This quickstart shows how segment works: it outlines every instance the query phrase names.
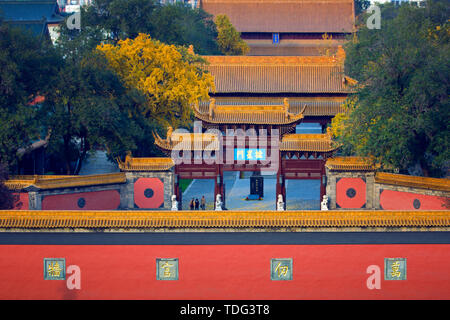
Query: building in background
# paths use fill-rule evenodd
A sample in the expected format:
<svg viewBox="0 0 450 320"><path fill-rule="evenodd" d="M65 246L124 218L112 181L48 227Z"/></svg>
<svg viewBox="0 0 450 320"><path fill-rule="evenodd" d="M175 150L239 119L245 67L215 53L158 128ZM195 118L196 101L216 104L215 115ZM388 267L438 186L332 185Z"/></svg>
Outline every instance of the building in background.
<svg viewBox="0 0 450 320"><path fill-rule="evenodd" d="M322 1L302 0L295 1L289 0L279 0L275 1L265 0L244 0L240 1L232 0L201 0L200 5L202 9L215 16L223 14L227 15L233 25L250 47L249 55L306 56L335 54L337 49L354 30L355 13L353 0L326 0Z"/></svg>
<svg viewBox="0 0 450 320"><path fill-rule="evenodd" d="M12 27L18 27L30 31L35 35L43 39L53 40L54 29L65 19L61 14L59 6L56 0L17 0L13 1L7 0L0 0L0 16Z"/></svg>
<svg viewBox="0 0 450 320"><path fill-rule="evenodd" d="M91 5L93 1L94 0L58 0L58 3L61 9L61 11L69 13L74 12L78 12L80 11L80 7L86 5Z"/></svg>
<svg viewBox="0 0 450 320"><path fill-rule="evenodd" d="M397 5L399 5L407 3L414 5L420 6L424 6L426 2L427 1L419 0L370 0L371 4L380 3L393 3Z"/></svg>

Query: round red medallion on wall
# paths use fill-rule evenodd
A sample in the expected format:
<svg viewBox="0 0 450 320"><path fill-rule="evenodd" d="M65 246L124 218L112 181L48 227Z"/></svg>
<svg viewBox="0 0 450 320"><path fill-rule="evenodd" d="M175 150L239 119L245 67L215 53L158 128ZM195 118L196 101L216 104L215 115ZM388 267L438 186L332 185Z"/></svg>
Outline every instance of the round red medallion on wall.
<svg viewBox="0 0 450 320"><path fill-rule="evenodd" d="M366 185L365 181L361 178L339 178L336 183L336 203L340 208L357 209L361 208L365 205L366 201Z"/></svg>
<svg viewBox="0 0 450 320"><path fill-rule="evenodd" d="M134 202L138 208L149 209L161 208L164 204L164 183L158 178L139 178L134 184Z"/></svg>

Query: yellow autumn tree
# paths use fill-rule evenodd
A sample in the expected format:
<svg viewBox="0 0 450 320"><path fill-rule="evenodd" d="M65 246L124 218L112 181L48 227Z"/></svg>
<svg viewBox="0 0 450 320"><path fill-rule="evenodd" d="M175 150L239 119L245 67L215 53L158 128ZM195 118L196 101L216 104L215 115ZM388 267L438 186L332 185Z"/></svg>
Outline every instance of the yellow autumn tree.
<svg viewBox="0 0 450 320"><path fill-rule="evenodd" d="M201 99L208 99L210 90L214 90L214 81L211 75L202 71L195 62L199 61L199 57L195 55L187 49L165 44L152 39L149 35L140 34L134 39L127 39L120 41L116 45L106 44L99 45L97 49L104 53L110 65L123 80L126 86L131 89L137 89L145 95L147 102L141 112L145 117L154 119L162 124L177 127L186 125L190 123L192 112L192 105L196 103Z"/></svg>

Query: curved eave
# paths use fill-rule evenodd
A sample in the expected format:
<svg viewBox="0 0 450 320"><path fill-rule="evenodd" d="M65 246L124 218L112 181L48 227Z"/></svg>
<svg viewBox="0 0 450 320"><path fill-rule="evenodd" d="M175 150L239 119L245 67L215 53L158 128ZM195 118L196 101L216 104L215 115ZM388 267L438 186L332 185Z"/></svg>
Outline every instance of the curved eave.
<svg viewBox="0 0 450 320"><path fill-rule="evenodd" d="M299 121L305 117L302 113L296 114L288 114L284 121L270 121L262 120L260 121L256 120L252 120L242 119L242 112L240 117L232 119L218 119L212 118L207 114L201 113L198 109L194 108L194 114L196 118L205 122L216 125L221 124L237 124L260 125L290 125L295 123Z"/></svg>
<svg viewBox="0 0 450 320"><path fill-rule="evenodd" d="M125 172L142 171L166 171L171 169L175 164L171 158L127 158L125 162L123 162L119 159L117 159L119 166L120 170Z"/></svg>
<svg viewBox="0 0 450 320"><path fill-rule="evenodd" d="M161 138L156 132L152 132L154 139L156 145L160 148L165 151L170 151L172 150L172 146L170 142L166 140Z"/></svg>

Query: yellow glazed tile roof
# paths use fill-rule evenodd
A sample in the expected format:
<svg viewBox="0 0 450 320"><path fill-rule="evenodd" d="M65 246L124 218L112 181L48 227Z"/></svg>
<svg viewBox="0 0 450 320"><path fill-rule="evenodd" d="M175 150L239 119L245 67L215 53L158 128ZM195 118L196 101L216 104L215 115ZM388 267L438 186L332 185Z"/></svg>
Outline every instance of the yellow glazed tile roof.
<svg viewBox="0 0 450 320"><path fill-rule="evenodd" d="M288 99L284 99L284 104L280 105L241 105L237 106L215 105L215 99L211 99L208 112L202 112L198 106L194 106L194 113L197 118L203 121L216 124L255 124L280 125L291 124L300 120L304 117L302 112L305 108L296 114L291 113L290 111Z"/></svg>
<svg viewBox="0 0 450 320"><path fill-rule="evenodd" d="M35 229L42 228L46 229L57 228L249 228L310 227L314 228L333 227L341 228L346 227L450 227L450 211L441 210L437 211L366 211L290 211L286 212L268 211L228 211L224 212L210 211L205 211L193 213L189 211L180 211L176 212L170 211L0 211L0 228L18 228Z"/></svg>
<svg viewBox="0 0 450 320"><path fill-rule="evenodd" d="M340 32L348 33L352 32L355 18L354 9L352 0L201 0L201 7L207 12L215 16L221 14L226 14L235 28L240 32L292 32L311 33Z"/></svg>
<svg viewBox="0 0 450 320"><path fill-rule="evenodd" d="M170 158L164 158L159 157L147 158L134 158L127 154L125 161L123 162L118 158L118 164L121 171L165 171L171 169L174 165L174 161Z"/></svg>
<svg viewBox="0 0 450 320"><path fill-rule="evenodd" d="M287 134L283 136L280 148L281 151L296 151L319 152L330 152L336 150L339 146L332 141L329 134Z"/></svg>
<svg viewBox="0 0 450 320"><path fill-rule="evenodd" d="M343 113L345 111L342 105L346 98L344 97L291 97L289 100L289 111L294 114L298 114L304 109L303 116L334 116L339 113ZM246 105L281 105L283 102L283 98L273 97L215 97L216 102L216 106L230 106L238 107ZM209 109L209 101L201 101L198 108L200 113L208 113Z"/></svg>
<svg viewBox="0 0 450 320"><path fill-rule="evenodd" d="M157 146L166 151L174 149L175 147L179 150L220 150L220 141L216 135L205 133L200 134L200 133L195 134L193 133L174 133L172 134L168 132L168 137L165 139L161 138L157 132L153 132L154 139Z"/></svg>
<svg viewBox="0 0 450 320"><path fill-rule="evenodd" d="M325 166L331 170L354 171L372 171L376 170L379 166L373 164L368 158L356 157L334 157L327 160Z"/></svg>
<svg viewBox="0 0 450 320"><path fill-rule="evenodd" d="M33 186L39 189L53 189L73 187L78 187L96 185L100 185L120 183L126 183L126 176L122 173L113 173L111 174L88 175L80 176L69 175L67 176L57 176L45 175L41 176L37 175L33 176L11 176L13 177L4 184L11 189L18 190Z"/></svg>
<svg viewBox="0 0 450 320"><path fill-rule="evenodd" d="M450 179L442 178L434 178L413 176L380 172L377 172L375 176L375 183L394 185L411 187L415 188L419 188L436 190L440 190L450 192Z"/></svg>
<svg viewBox="0 0 450 320"><path fill-rule="evenodd" d="M328 57L321 56L299 57L265 56L204 56L208 63L202 67L215 77L215 88L217 93L333 93L337 93L341 94L350 92L344 77L343 60L339 55Z"/></svg>

